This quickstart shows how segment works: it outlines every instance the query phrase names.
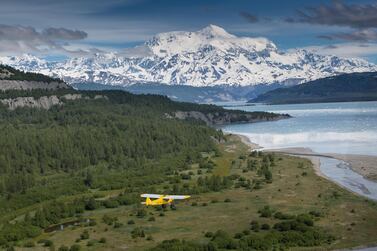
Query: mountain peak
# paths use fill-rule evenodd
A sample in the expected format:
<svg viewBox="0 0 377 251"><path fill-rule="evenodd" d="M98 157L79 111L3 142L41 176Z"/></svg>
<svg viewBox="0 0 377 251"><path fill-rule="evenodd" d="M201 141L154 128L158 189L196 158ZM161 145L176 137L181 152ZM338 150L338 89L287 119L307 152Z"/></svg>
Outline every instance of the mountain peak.
<svg viewBox="0 0 377 251"><path fill-rule="evenodd" d="M190 52L192 53L196 53L209 48L213 48L220 51L226 52L237 48L245 50L259 52L268 49L275 50L276 46L272 42L265 38L238 37L229 33L221 27L212 24L200 30L192 32L180 31L167 32L158 34L155 36L145 44L154 54L160 57L164 57L167 55L173 55Z"/></svg>
<svg viewBox="0 0 377 251"><path fill-rule="evenodd" d="M218 37L221 38L235 38L235 36L231 34L229 34L226 30L221 27L216 25L211 24L197 32L210 38Z"/></svg>

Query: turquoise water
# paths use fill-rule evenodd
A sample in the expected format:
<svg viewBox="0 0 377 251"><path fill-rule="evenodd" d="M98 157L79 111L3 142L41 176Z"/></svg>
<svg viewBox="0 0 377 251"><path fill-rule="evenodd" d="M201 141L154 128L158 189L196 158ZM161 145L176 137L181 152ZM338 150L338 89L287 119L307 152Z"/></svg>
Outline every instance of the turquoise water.
<svg viewBox="0 0 377 251"><path fill-rule="evenodd" d="M293 118L279 121L255 123L251 124L235 124L224 126L222 129L227 132L237 133L246 135L254 142L268 149L288 147L308 147L317 152L324 153L334 153L357 154L377 155L377 102L354 102L332 103L299 104L277 105L267 105L257 104L254 106L246 106L245 103L232 103L218 103L218 105L222 105L227 109L238 109L248 111L265 111L290 114Z"/></svg>

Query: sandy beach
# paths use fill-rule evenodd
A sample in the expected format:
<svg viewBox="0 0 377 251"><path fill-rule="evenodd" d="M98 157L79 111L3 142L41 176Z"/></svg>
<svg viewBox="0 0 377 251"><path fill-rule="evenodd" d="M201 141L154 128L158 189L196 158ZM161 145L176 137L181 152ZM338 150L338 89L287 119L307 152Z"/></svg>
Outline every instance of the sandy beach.
<svg viewBox="0 0 377 251"><path fill-rule="evenodd" d="M238 137L245 145L249 146L251 151L261 149L263 148L259 145L255 143L254 143L246 136L238 134L232 134L230 135L234 135Z"/></svg>
<svg viewBox="0 0 377 251"><path fill-rule="evenodd" d="M375 181L377 181L377 156L364 155L344 154L333 154L333 153L328 155L338 159L342 160L351 164L351 168L356 172L360 174L366 178Z"/></svg>

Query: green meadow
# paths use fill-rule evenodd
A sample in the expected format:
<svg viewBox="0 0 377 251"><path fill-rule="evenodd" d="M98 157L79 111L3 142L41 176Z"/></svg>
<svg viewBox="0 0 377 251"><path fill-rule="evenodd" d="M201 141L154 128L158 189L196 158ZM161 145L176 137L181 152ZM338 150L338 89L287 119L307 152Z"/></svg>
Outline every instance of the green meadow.
<svg viewBox="0 0 377 251"><path fill-rule="evenodd" d="M190 167L173 175L183 177L185 173L191 177L177 183L181 186L195 184L200 177L212 175L237 177L232 186L216 192L210 191L193 194L191 199L176 204L177 210L147 207L137 204L107 208L102 207L95 210L85 211L80 217L96 223L83 223L50 233L44 233L33 239L23 241L36 243L33 249L38 250L52 249L44 246L45 242L40 240L51 240L55 249L64 246L71 247L76 244L83 250L142 250L151 249L159 245L162 241L174 239L192 241L199 244L212 242L210 235L221 229L229 234L231 238L250 235L266 236L280 220L274 216L277 212L291 216L316 212L314 219L314 226L330 236L332 240L315 247L286 247L287 250L328 250L376 244L377 228L377 204L355 195L316 175L310 162L306 159L276 154L272 155L273 161L269 165L273 178L267 182L263 174L258 173L258 167L253 170L247 163L254 160L259 164L262 158L257 153L254 157L245 145L236 136L227 136L226 143L219 144L220 154L210 153L202 153L203 158L213 163L212 168L201 168L200 163L193 163ZM100 192L99 201L116 196L121 190ZM267 205L272 216L261 217L261 212ZM165 182L157 186L156 191L169 184L169 179ZM175 250L173 246L165 250ZM27 251L31 248L19 248ZM257 221L259 229L255 227Z"/></svg>

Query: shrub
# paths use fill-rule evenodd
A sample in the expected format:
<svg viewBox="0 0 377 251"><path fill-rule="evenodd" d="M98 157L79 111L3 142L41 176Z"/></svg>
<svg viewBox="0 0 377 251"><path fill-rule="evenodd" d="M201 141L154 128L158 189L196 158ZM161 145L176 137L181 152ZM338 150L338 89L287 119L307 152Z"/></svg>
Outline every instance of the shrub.
<svg viewBox="0 0 377 251"><path fill-rule="evenodd" d="M119 206L119 202L116 200L110 199L105 201L103 202L105 203L103 203L106 208L117 208Z"/></svg>
<svg viewBox="0 0 377 251"><path fill-rule="evenodd" d="M80 251L81 250L81 246L77 244L75 244L71 246L69 251Z"/></svg>
<svg viewBox="0 0 377 251"><path fill-rule="evenodd" d="M264 208L258 211L260 213L260 217L270 218L271 217L273 212L271 208L268 206L264 206Z"/></svg>
<svg viewBox="0 0 377 251"><path fill-rule="evenodd" d="M130 225L131 225L135 224L134 220L128 220L127 224Z"/></svg>
<svg viewBox="0 0 377 251"><path fill-rule="evenodd" d="M270 229L270 225L265 223L266 224L262 224L261 229L264 230L269 230Z"/></svg>
<svg viewBox="0 0 377 251"><path fill-rule="evenodd" d="M149 217L148 221L155 221L155 217L151 216L152 217Z"/></svg>
<svg viewBox="0 0 377 251"><path fill-rule="evenodd" d="M259 223L256 221L252 221L251 224L251 230L256 231L254 232L258 232L260 228Z"/></svg>
<svg viewBox="0 0 377 251"><path fill-rule="evenodd" d="M315 217L322 217L323 216L322 212L313 210L309 212L309 214ZM352 209L351 212L352 213L356 212Z"/></svg>
<svg viewBox="0 0 377 251"><path fill-rule="evenodd" d="M188 174L181 174L180 177L181 175L181 179L186 180L190 180L191 178L192 177Z"/></svg>
<svg viewBox="0 0 377 251"><path fill-rule="evenodd" d="M213 233L211 232L206 232L205 235L205 237L210 238L214 237L213 236Z"/></svg>
<svg viewBox="0 0 377 251"><path fill-rule="evenodd" d="M53 246L53 242L50 240L45 240L44 242L44 246L47 247L52 247Z"/></svg>
<svg viewBox="0 0 377 251"><path fill-rule="evenodd" d="M234 237L236 239L240 239L244 236L243 233L236 233Z"/></svg>
<svg viewBox="0 0 377 251"><path fill-rule="evenodd" d="M59 247L58 251L69 251L69 248L66 246L63 245Z"/></svg>
<svg viewBox="0 0 377 251"><path fill-rule="evenodd" d="M90 240L87 242L87 246L94 246L95 244L95 240Z"/></svg>
<svg viewBox="0 0 377 251"><path fill-rule="evenodd" d="M114 228L119 228L123 226L123 224L119 222L115 222L114 224Z"/></svg>
<svg viewBox="0 0 377 251"><path fill-rule="evenodd" d="M108 215L105 214L102 218L103 222L108 225L110 225L108 226L112 225L118 220L117 217L112 217Z"/></svg>
<svg viewBox="0 0 377 251"><path fill-rule="evenodd" d="M89 239L89 232L86 230L84 230L83 233L80 234L81 241L82 240Z"/></svg>
<svg viewBox="0 0 377 251"><path fill-rule="evenodd" d="M277 212L274 214L274 218L284 220L290 219L294 219L295 217L295 216L287 214L285 214L281 212Z"/></svg>
<svg viewBox="0 0 377 251"><path fill-rule="evenodd" d="M146 213L145 209L138 209L137 212L136 216L139 218L141 218L145 217L147 213Z"/></svg>
<svg viewBox="0 0 377 251"><path fill-rule="evenodd" d="M98 241L101 243L106 243L107 241L108 240L104 237L103 237Z"/></svg>
<svg viewBox="0 0 377 251"><path fill-rule="evenodd" d="M307 214L301 214L296 217L297 222L303 223L308 226L313 226L314 224L314 222L311 216Z"/></svg>
<svg viewBox="0 0 377 251"><path fill-rule="evenodd" d="M99 204L94 198L90 198L85 204L85 209L88 210L94 210L98 208L99 208L100 205Z"/></svg>
<svg viewBox="0 0 377 251"><path fill-rule="evenodd" d="M218 230L214 235L212 239L212 242L216 244L216 246L220 249L236 249L237 247L237 242L228 235L229 234L224 231L220 230Z"/></svg>
<svg viewBox="0 0 377 251"><path fill-rule="evenodd" d="M136 238L139 237L144 238L145 236L144 230L141 228L134 228L136 229L132 230L131 234L132 238Z"/></svg>
<svg viewBox="0 0 377 251"><path fill-rule="evenodd" d="M24 247L28 248L35 247L35 243L33 241L29 241L25 243L24 246Z"/></svg>
<svg viewBox="0 0 377 251"><path fill-rule="evenodd" d="M248 230L244 230L242 233L245 235L250 235L250 231Z"/></svg>

